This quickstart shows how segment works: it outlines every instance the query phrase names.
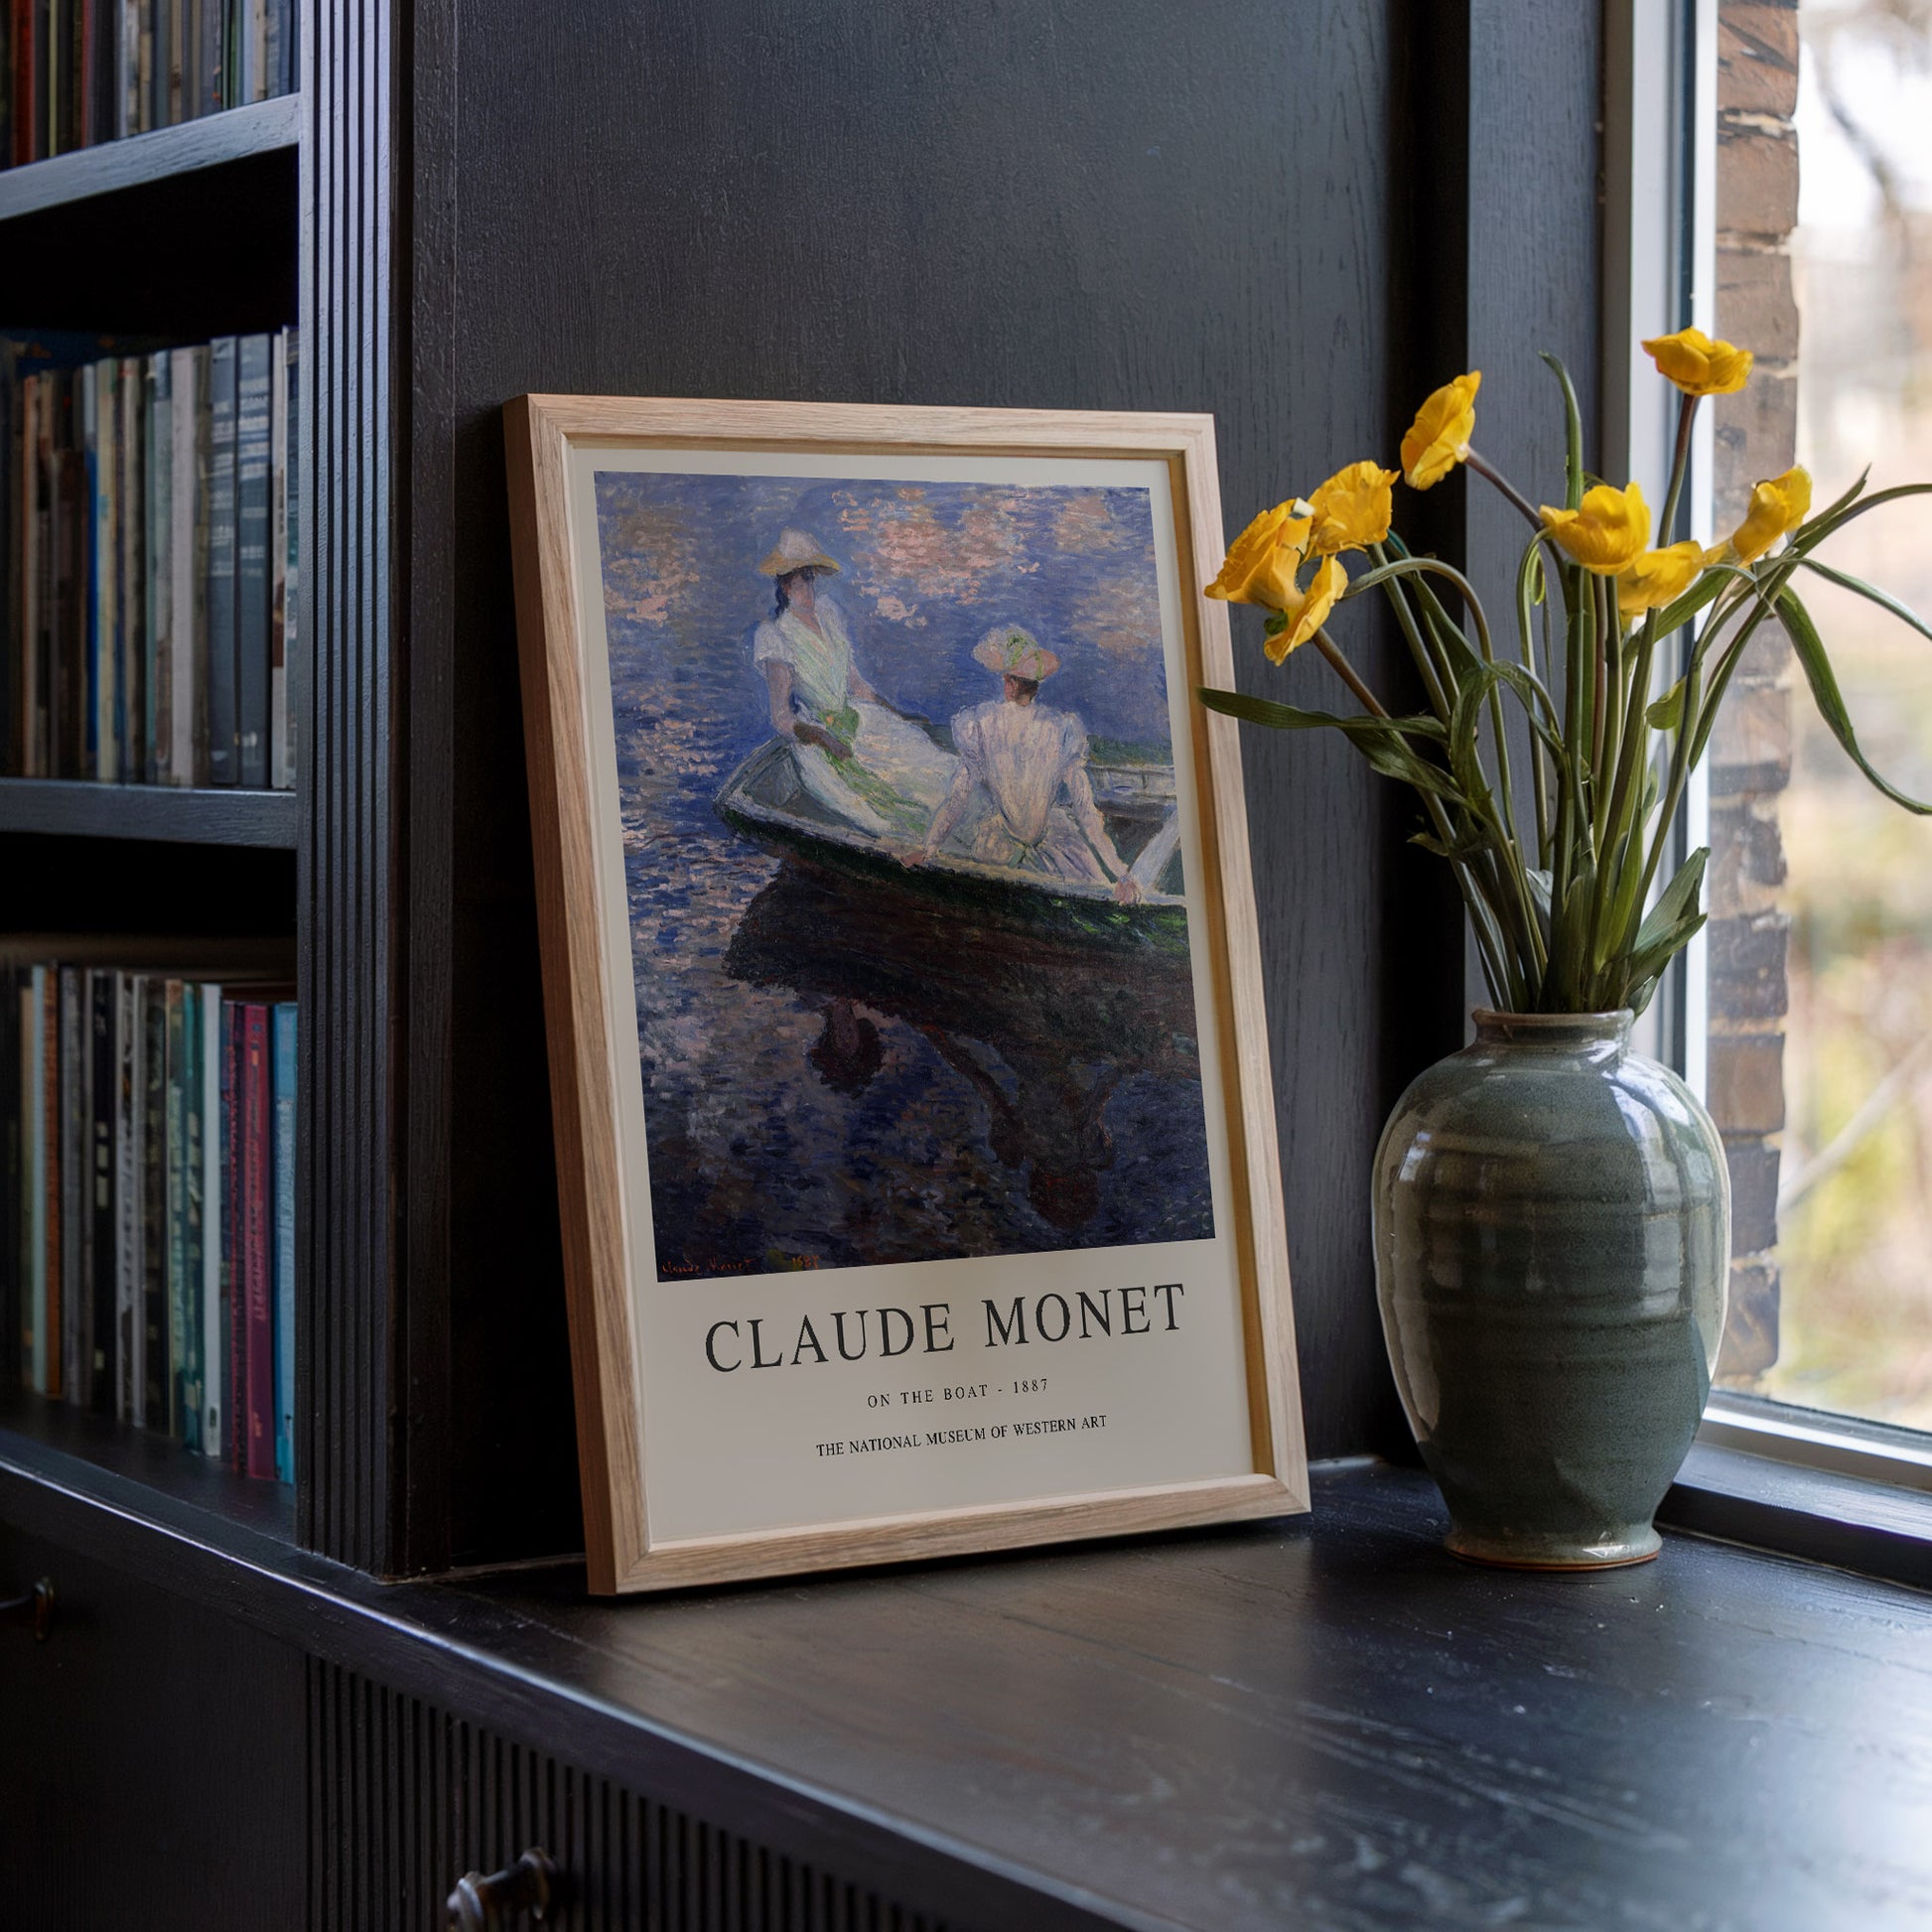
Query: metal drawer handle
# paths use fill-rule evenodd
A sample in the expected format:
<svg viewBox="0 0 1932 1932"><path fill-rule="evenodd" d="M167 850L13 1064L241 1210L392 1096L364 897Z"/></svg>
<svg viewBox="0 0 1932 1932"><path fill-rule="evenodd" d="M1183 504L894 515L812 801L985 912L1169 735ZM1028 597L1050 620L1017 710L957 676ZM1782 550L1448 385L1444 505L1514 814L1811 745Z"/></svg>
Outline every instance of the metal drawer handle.
<svg viewBox="0 0 1932 1932"><path fill-rule="evenodd" d="M31 1627L37 1641L43 1642L47 1639L54 1609L55 1593L51 1581L43 1576L25 1594L0 1601L0 1626Z"/></svg>
<svg viewBox="0 0 1932 1932"><path fill-rule="evenodd" d="M544 1920L560 1874L555 1862L540 1849L527 1849L513 1864L487 1877L473 1870L463 1875L447 1900L448 1924L452 1932L493 1932L509 1923L509 1915L526 1909L536 1921Z"/></svg>

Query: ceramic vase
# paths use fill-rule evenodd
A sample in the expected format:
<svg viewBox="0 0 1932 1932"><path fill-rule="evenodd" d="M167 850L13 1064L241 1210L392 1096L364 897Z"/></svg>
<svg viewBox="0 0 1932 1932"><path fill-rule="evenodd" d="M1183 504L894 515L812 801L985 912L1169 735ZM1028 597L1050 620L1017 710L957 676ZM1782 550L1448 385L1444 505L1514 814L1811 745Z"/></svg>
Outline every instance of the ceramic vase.
<svg viewBox="0 0 1932 1932"><path fill-rule="evenodd" d="M1630 1049L1631 1013L1518 1016L1478 1010L1474 1043L1426 1070L1407 1090L1383 1132L1374 1166L1373 1208L1378 1291L1385 1335L1409 1423L1451 1513L1449 1550L1476 1561L1535 1569L1591 1569L1645 1561L1661 1547L1651 1519L1691 1444L1705 1405L1724 1323L1728 1255L1728 1180L1722 1143L1710 1116L1674 1071Z"/></svg>

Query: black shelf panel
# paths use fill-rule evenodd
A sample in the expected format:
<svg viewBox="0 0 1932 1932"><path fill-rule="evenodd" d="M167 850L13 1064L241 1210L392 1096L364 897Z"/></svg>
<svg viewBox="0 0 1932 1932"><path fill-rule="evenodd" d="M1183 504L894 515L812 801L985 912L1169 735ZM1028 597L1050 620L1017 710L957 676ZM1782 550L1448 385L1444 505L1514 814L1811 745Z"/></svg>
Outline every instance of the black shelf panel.
<svg viewBox="0 0 1932 1932"><path fill-rule="evenodd" d="M0 1393L0 1468L11 1468L179 1532L206 1535L222 1525L280 1544L294 1544L294 1491L285 1484L245 1477L164 1436L21 1391Z"/></svg>
<svg viewBox="0 0 1932 1932"><path fill-rule="evenodd" d="M297 834L297 797L292 791L113 784L87 781L0 778L0 831L203 845L293 850Z"/></svg>
<svg viewBox="0 0 1932 1932"><path fill-rule="evenodd" d="M298 93L237 107L172 127L104 143L0 172L0 222L268 154L297 149L304 120L305 97Z"/></svg>

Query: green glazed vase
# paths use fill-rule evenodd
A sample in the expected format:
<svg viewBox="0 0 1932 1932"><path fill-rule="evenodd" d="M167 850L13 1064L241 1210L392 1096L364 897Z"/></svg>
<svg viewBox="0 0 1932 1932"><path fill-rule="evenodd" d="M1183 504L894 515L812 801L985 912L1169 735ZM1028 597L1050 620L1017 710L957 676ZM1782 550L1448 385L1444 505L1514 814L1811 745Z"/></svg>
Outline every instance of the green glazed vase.
<svg viewBox="0 0 1932 1932"><path fill-rule="evenodd" d="M1453 1519L1448 1548L1469 1559L1527 1569L1590 1569L1646 1561L1661 1547L1651 1519L1695 1437L1724 1325L1729 1233L1728 1177L1721 1139L1709 1115L1675 1072L1629 1049L1631 1013L1514 1016L1478 1009L1474 1043L1426 1070L1407 1090L1384 1130L1375 1160L1373 1211L1379 1302L1388 1349L1411 1427Z"/></svg>

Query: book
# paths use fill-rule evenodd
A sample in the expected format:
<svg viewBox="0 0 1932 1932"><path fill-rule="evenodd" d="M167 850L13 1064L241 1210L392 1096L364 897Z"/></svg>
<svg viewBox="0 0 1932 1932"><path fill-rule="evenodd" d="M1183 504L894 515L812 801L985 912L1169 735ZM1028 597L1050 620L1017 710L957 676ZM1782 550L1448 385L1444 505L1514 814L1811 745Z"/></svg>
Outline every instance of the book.
<svg viewBox="0 0 1932 1932"><path fill-rule="evenodd" d="M268 785L270 645L269 569L272 339L263 334L239 338L236 349L235 483L235 622L237 734L237 783L255 789Z"/></svg>
<svg viewBox="0 0 1932 1932"><path fill-rule="evenodd" d="M51 965L37 973L36 993L41 1006L37 1045L40 1055L39 1094L42 1116L39 1126L43 1167L42 1305L37 1311L37 1391L51 1397L62 1394L63 1286L63 1210L60 1063L59 970Z"/></svg>
<svg viewBox="0 0 1932 1932"><path fill-rule="evenodd" d="M140 1073L143 1111L144 1161L139 1179L143 1248L140 1288L143 1316L143 1367L146 1427L176 1434L174 1369L168 1288L167 1227L167 981L159 975L143 975L139 981L141 1008Z"/></svg>
<svg viewBox="0 0 1932 1932"><path fill-rule="evenodd" d="M116 522L119 545L116 588L120 644L117 764L122 779L133 781L144 776L147 759L147 639L143 538L145 528L144 497L145 385L143 357L129 355L120 359L118 379L118 491Z"/></svg>
<svg viewBox="0 0 1932 1932"><path fill-rule="evenodd" d="M275 1470L278 1480L292 1484L295 1479L295 1179L297 1049L297 1008L293 1002L278 1002L271 1008L273 1131L273 1269Z"/></svg>
<svg viewBox="0 0 1932 1932"><path fill-rule="evenodd" d="M199 508L206 451L201 404L206 351L185 347L170 352L170 464L168 559L170 621L169 737L168 779L177 785L195 785L205 780L206 741L205 558L198 556L197 538L207 527Z"/></svg>
<svg viewBox="0 0 1932 1932"><path fill-rule="evenodd" d="M209 345L208 391L208 480L206 497L207 523L206 584L207 656L208 779L212 785L233 785L239 781L239 726L236 645L236 511L235 469L237 343L226 337Z"/></svg>
<svg viewBox="0 0 1932 1932"><path fill-rule="evenodd" d="M271 339L269 427L270 441L268 551L268 701L269 729L267 782L277 788L287 788L288 741L287 620L289 580L289 497L287 485L287 452L294 423L289 399L291 331L283 330Z"/></svg>
<svg viewBox="0 0 1932 1932"><path fill-rule="evenodd" d="M117 1413L115 1374L116 1361L118 1229L115 1208L115 1102L119 1078L119 1012L115 972L91 967L86 972L90 1028L90 1234L91 1359L87 1406L110 1417Z"/></svg>
<svg viewBox="0 0 1932 1932"><path fill-rule="evenodd" d="M27 1149L27 1182L23 1200L27 1231L22 1354L27 1366L26 1385L37 1392L45 1392L48 1369L48 1285L47 1278L49 1171L45 1100L45 1016L46 968L37 966L30 971L22 1002L22 1107Z"/></svg>
<svg viewBox="0 0 1932 1932"><path fill-rule="evenodd" d="M172 773L172 643L173 576L171 568L173 458L172 355L164 351L144 358L144 523L141 559L146 628L143 777L150 783L169 783Z"/></svg>
<svg viewBox="0 0 1932 1932"><path fill-rule="evenodd" d="M117 1263L116 1267L117 1416L138 1426L146 1422L145 1326L142 1288L144 1268L140 1178L145 1163L144 1096L140 1078L142 1020L137 973L116 973L118 1075L115 1098Z"/></svg>
<svg viewBox="0 0 1932 1932"><path fill-rule="evenodd" d="M82 1049L86 1035L82 1025L81 972L66 965L58 969L58 1079L57 1126L59 1135L61 1262L60 1302L61 1391L76 1402L85 1402L87 1335L91 1312L91 1285L84 1274L90 1221L85 1212L89 1147L83 1098L88 1093Z"/></svg>
<svg viewBox="0 0 1932 1932"><path fill-rule="evenodd" d="M200 1448L201 1392L199 1362L199 1282L191 1293L188 1245L188 1133L189 1000L184 981L170 977L163 984L165 1060L163 1082L166 1135L164 1170L165 1207L165 1288L172 1385L170 1392L171 1430L192 1448Z"/></svg>
<svg viewBox="0 0 1932 1932"><path fill-rule="evenodd" d="M204 1453L218 1461L224 1456L230 1355L223 1271L224 1158L223 1113L224 1071L221 988L214 983L197 988L200 1009L199 1035L202 1069L198 1087L201 1181L200 1185L204 1411L202 1442Z"/></svg>
<svg viewBox="0 0 1932 1932"><path fill-rule="evenodd" d="M224 1366L228 1422L224 1439L226 1458L235 1469L247 1471L247 1303L242 1268L242 1214L243 1085L241 1060L243 1028L241 1003L224 996L220 1004L220 1121L224 1179L220 1233L220 1273L225 1334Z"/></svg>
<svg viewBox="0 0 1932 1932"><path fill-rule="evenodd" d="M22 1321L21 1293L24 1276L20 1263L24 1235L21 1221L23 1175L21 1168L19 967L0 963L0 1387L11 1388L20 1385L19 1345Z"/></svg>
<svg viewBox="0 0 1932 1932"><path fill-rule="evenodd" d="M246 1474L256 1477L274 1477L275 1413L271 1235L268 1221L272 1196L273 1126L268 1008L251 1001L243 1009L241 1062L242 1099L241 1227L243 1292L246 1304L247 1356L245 1373Z"/></svg>

